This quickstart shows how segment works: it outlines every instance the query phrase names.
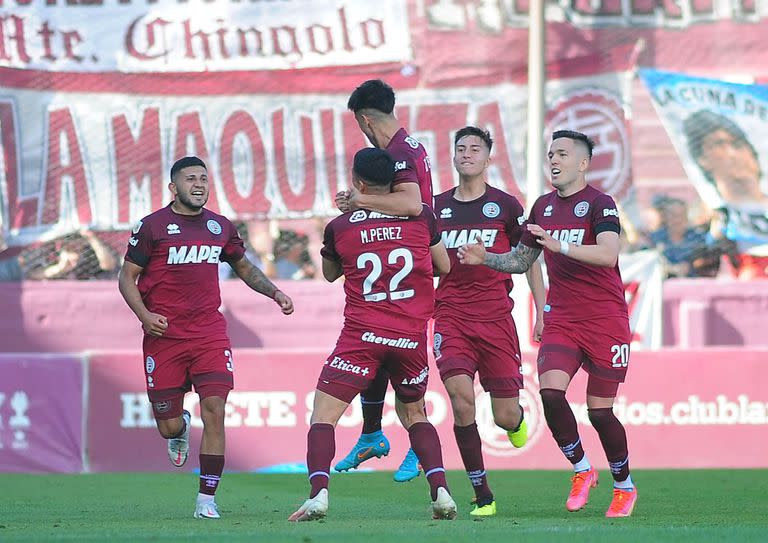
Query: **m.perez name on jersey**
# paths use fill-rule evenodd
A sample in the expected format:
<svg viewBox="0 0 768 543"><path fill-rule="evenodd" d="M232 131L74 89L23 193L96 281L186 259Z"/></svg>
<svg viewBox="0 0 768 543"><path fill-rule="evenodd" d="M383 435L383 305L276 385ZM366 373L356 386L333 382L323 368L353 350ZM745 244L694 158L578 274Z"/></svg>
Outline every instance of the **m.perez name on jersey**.
<svg viewBox="0 0 768 543"><path fill-rule="evenodd" d="M379 227L366 229L360 231L361 241L364 244L389 240L402 240L402 227L398 226L389 226L385 227Z"/></svg>
<svg viewBox="0 0 768 543"><path fill-rule="evenodd" d="M489 248L493 246L498 233L498 229L462 229L458 230L449 230L443 231L441 235L443 243L447 249L453 249L478 241L482 242L485 247Z"/></svg>
<svg viewBox="0 0 768 543"><path fill-rule="evenodd" d="M581 228L574 229L547 230L547 233L551 235L555 240L564 241L577 245L581 245L583 241L585 233L585 229Z"/></svg>
<svg viewBox="0 0 768 543"><path fill-rule="evenodd" d="M167 265L175 264L204 263L217 264L220 262L219 258L222 250L222 246L196 245L184 245L176 247L174 246L169 247Z"/></svg>

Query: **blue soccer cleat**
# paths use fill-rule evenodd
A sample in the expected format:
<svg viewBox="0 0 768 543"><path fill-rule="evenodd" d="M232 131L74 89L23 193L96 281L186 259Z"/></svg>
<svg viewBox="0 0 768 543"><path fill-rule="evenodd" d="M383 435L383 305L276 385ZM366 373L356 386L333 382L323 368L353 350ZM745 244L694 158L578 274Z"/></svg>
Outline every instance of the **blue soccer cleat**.
<svg viewBox="0 0 768 543"><path fill-rule="evenodd" d="M420 472L420 467L418 459L416 455L412 449L409 449L403 461L397 471L395 472L393 477L396 482L407 482L419 476Z"/></svg>
<svg viewBox="0 0 768 543"><path fill-rule="evenodd" d="M339 472L347 471L356 468L363 462L373 457L380 458L389 454L390 446L389 442L381 430L368 434L362 434L355 445L346 457L337 463L334 469Z"/></svg>

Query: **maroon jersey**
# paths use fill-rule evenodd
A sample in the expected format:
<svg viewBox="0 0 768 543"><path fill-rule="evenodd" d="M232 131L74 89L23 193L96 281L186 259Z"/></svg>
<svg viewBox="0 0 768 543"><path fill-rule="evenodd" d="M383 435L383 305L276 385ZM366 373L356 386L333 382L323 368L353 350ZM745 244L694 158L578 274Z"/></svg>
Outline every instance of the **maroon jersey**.
<svg viewBox="0 0 768 543"><path fill-rule="evenodd" d="M347 324L354 323L391 331L421 331L432 314L434 302L432 261L429 248L440 241L433 212L425 206L418 217L394 217L376 212L360 210L337 217L326 226L321 254L325 259L341 262L345 278L344 287L346 298L344 315Z"/></svg>
<svg viewBox="0 0 768 543"><path fill-rule="evenodd" d="M544 254L549 280L549 289L545 311L545 322L575 321L605 317L622 316L626 318L628 313L623 284L618 265L611 268L587 264L561 254L545 250ZM588 185L583 190L564 198L553 191L538 198L531 211L528 221L540 226L556 239L579 245L596 245L596 235L604 231L621 232L616 204L610 196ZM532 248L541 248L535 237L525 230L520 242Z"/></svg>
<svg viewBox="0 0 768 543"><path fill-rule="evenodd" d="M432 209L433 205L433 193L429 157L423 145L407 133L404 128L400 128L392 138L386 148L395 162L395 176L394 185L406 182L412 182L418 184L421 195L422 202Z"/></svg>
<svg viewBox="0 0 768 543"><path fill-rule="evenodd" d="M143 268L138 281L138 288L144 303L149 311L163 315L168 319L168 327L163 337L170 338L226 337L226 321L218 309L221 304L218 276L219 261L236 262L244 256L244 245L234 226L227 218L205 209L198 215L182 215L174 212L169 205L144 218L134 227L125 258Z"/></svg>
<svg viewBox="0 0 768 543"><path fill-rule="evenodd" d="M513 282L510 274L491 270L485 267L466 265L459 263L456 252L460 246L477 241L482 241L488 252L503 253L516 246L523 232L524 209L516 198L487 184L485 195L468 202L454 199L455 187L435 197L435 210L438 217L438 226L451 261L451 269L447 276L441 277L436 293L435 316L451 315L476 321L494 321L510 313L513 303L510 297Z"/></svg>

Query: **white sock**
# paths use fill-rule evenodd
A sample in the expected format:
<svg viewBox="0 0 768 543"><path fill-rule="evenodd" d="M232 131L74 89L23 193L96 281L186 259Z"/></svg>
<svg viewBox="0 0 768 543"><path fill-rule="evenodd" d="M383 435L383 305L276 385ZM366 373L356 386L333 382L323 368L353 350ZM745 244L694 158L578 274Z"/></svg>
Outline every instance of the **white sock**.
<svg viewBox="0 0 768 543"><path fill-rule="evenodd" d="M215 496L206 494L200 493L198 493L197 499L197 503L200 504L214 501L214 497Z"/></svg>
<svg viewBox="0 0 768 543"><path fill-rule="evenodd" d="M626 490L632 490L634 487L634 485L630 474L625 481L614 481L614 488L616 488Z"/></svg>
<svg viewBox="0 0 768 543"><path fill-rule="evenodd" d="M587 471L591 469L591 465L588 460L586 453L583 458L573 466L576 473L580 472Z"/></svg>

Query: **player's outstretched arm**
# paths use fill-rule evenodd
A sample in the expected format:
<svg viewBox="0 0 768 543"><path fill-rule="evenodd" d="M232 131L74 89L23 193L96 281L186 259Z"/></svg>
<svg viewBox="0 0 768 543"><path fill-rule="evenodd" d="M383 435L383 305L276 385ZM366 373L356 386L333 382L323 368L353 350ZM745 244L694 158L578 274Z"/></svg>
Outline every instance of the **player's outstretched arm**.
<svg viewBox="0 0 768 543"><path fill-rule="evenodd" d="M451 266L449 257L446 249L441 239L441 241L431 246L430 250L433 267L433 275L437 277L438 276L445 275L449 273Z"/></svg>
<svg viewBox="0 0 768 543"><path fill-rule="evenodd" d="M526 273L526 278L533 297L536 310L536 320L532 335L532 339L537 342L541 341L541 337L544 325L543 320L544 308L546 301L546 290L543 279L543 272L538 258L532 265Z"/></svg>
<svg viewBox="0 0 768 543"><path fill-rule="evenodd" d="M349 191L348 203L351 210L360 209L371 210L394 216L419 216L422 211L422 200L418 184L413 182L405 182L395 185L389 194L362 194L354 189Z"/></svg>
<svg viewBox="0 0 768 543"><path fill-rule="evenodd" d="M529 269L540 253L542 249L533 249L523 244L519 244L509 252L500 254L488 253L481 242L472 243L460 247L457 252L459 260L462 264L475 265L483 264L493 269L507 273L524 273Z"/></svg>
<svg viewBox="0 0 768 543"><path fill-rule="evenodd" d="M528 229L537 239L538 243L543 247L555 253L561 253L581 262L595 266L608 267L614 267L617 263L621 245L618 233L609 230L597 233L595 245L577 245L555 239L538 225L528 224Z"/></svg>
<svg viewBox="0 0 768 543"><path fill-rule="evenodd" d="M241 280L253 290L273 299L281 308L282 312L287 315L293 313L294 309L292 299L277 288L261 270L257 267L244 255L240 260L231 264L232 268Z"/></svg>
<svg viewBox="0 0 768 543"><path fill-rule="evenodd" d="M343 275L343 269L341 263L333 260L328 259L324 257L322 259L322 272L325 279L329 282L334 282L338 278Z"/></svg>
<svg viewBox="0 0 768 543"><path fill-rule="evenodd" d="M129 307L136 315L142 323L144 330L150 335L158 337L163 335L168 326L168 322L166 317L162 315L150 312L144 304L137 286L136 282L143 269L143 268L132 262L126 260L121 267L118 278L119 291Z"/></svg>

